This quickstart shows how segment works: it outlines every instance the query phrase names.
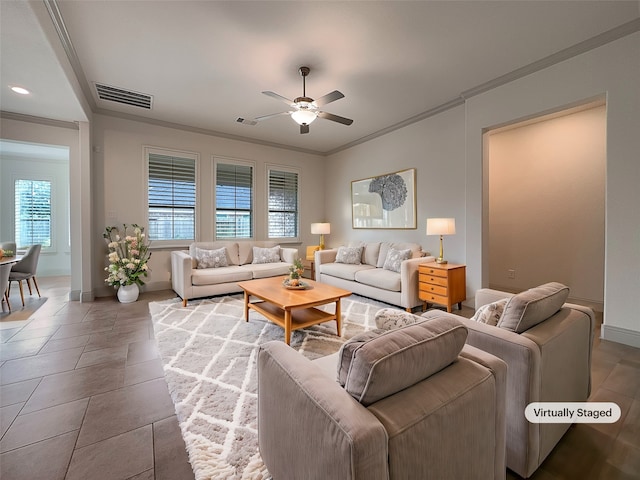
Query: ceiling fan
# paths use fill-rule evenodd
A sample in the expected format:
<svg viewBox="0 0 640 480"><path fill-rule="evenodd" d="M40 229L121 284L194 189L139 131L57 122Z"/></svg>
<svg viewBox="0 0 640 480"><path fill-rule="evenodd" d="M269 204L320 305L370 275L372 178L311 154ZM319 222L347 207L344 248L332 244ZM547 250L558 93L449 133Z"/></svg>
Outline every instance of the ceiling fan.
<svg viewBox="0 0 640 480"><path fill-rule="evenodd" d="M305 80L311 70L305 66L301 66L299 71L303 81L303 91L302 96L291 100L271 91L264 91L261 93L286 103L292 110L257 117L252 120L248 120L240 117L237 122L249 125L256 125L258 122L282 115L290 115L295 122L300 125L300 133L303 134L309 133L309 125L318 117L340 123L346 125L351 125L354 120L319 110L320 107L345 97L342 93L336 90L316 100L306 96L306 85Z"/></svg>

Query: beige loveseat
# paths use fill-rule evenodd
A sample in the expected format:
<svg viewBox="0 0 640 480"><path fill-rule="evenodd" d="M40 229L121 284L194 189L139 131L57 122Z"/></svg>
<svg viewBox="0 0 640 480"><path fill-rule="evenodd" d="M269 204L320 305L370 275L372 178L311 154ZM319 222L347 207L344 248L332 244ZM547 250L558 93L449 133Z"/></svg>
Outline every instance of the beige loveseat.
<svg viewBox="0 0 640 480"><path fill-rule="evenodd" d="M468 331L459 321L449 318L440 318L388 331L365 332L349 340L338 353L312 362L282 342L269 342L261 346L258 355L258 433L260 454L273 479L342 479L363 480L412 479L504 479L506 364L496 357L464 344Z"/></svg>
<svg viewBox="0 0 640 480"><path fill-rule="evenodd" d="M506 466L524 478L532 475L552 450L571 425L567 423L529 423L524 415L525 407L532 402L582 402L588 399L590 392L591 357L595 320L593 311L586 307L565 303L569 290L566 286L553 282L515 295L490 289L480 289L476 294L476 315L480 321L466 319L434 310L427 312L420 317L412 316L418 321L428 318L440 318L445 315L458 319L469 329L467 343L503 359L508 366L506 411L507 419ZM406 317L404 312L397 313Z"/></svg>
<svg viewBox="0 0 640 480"><path fill-rule="evenodd" d="M198 242L190 244L189 251L171 251L171 274L172 288L182 299L185 307L189 299L232 293L241 292L238 282L260 278L284 275L289 274L289 268L298 257L297 249L279 247L275 241L218 241L214 242ZM261 249L268 249L273 253L278 253L272 258L266 258L260 259L254 258L254 247ZM219 252L224 248L224 258L202 252ZM207 264L215 265L205 268L201 268ZM198 261L199 254L203 262Z"/></svg>
<svg viewBox="0 0 640 480"><path fill-rule="evenodd" d="M412 243L370 242L350 245L346 247L317 251L315 255L315 270L316 280L345 289L357 294L402 307L408 311L424 302L418 298L418 264L436 261L434 257L423 251L421 245ZM390 254L410 251L408 258L399 262L390 261ZM344 254L340 259L340 253L351 249L351 254L355 248L361 248L361 256Z"/></svg>

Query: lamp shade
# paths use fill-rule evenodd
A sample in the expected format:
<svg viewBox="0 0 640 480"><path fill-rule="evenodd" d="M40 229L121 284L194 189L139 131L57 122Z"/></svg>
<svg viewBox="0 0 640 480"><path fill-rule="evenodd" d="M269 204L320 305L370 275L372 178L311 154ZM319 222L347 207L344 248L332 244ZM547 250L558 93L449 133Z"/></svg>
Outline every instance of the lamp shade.
<svg viewBox="0 0 640 480"><path fill-rule="evenodd" d="M330 234L330 223L312 223L311 226L311 234Z"/></svg>
<svg viewBox="0 0 640 480"><path fill-rule="evenodd" d="M426 235L452 235L456 233L455 226L455 218L428 218L426 226Z"/></svg>

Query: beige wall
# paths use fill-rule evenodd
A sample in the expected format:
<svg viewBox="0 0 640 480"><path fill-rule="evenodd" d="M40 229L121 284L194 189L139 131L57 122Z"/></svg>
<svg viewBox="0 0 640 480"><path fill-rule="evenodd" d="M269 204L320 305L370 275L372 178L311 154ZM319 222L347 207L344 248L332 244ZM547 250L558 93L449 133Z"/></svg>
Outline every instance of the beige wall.
<svg viewBox="0 0 640 480"><path fill-rule="evenodd" d="M587 302L602 309L604 294L605 215L606 123L606 108L602 106L530 124L515 127L487 135L489 158L489 283L492 288L520 291L550 281L558 281L570 286L572 300ZM509 269L515 271L512 279L509 275Z"/></svg>
<svg viewBox="0 0 640 480"><path fill-rule="evenodd" d="M255 162L255 239L265 239L267 234L266 185L267 163L299 168L301 243L292 245L299 248L300 255L304 255L304 246L318 241L310 232L310 223L325 220L324 201L325 158L318 156L163 127L102 115L95 115L93 125L93 221L94 225L93 240L97 248L94 255L93 274L94 289L97 296L112 295L114 290L104 284L104 270L107 250L102 236L105 226L135 223L142 225L146 224L146 191L143 148L150 146L195 153L200 156L197 171L197 198L200 220L196 226L198 239L203 242L213 240L214 224L214 180L213 157L218 156ZM151 290L170 288L170 249L153 249L149 273L145 288Z"/></svg>

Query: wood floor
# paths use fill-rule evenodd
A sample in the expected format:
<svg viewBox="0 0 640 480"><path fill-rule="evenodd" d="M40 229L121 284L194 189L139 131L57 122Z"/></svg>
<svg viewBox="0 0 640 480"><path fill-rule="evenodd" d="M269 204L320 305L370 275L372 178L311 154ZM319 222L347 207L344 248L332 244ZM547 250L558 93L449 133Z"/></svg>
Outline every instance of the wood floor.
<svg viewBox="0 0 640 480"><path fill-rule="evenodd" d="M171 291L145 293L135 304L121 305L112 297L89 303L68 302L69 282L67 277L43 277L38 279L42 298L27 295L25 309L21 305L18 288L12 289L11 300L13 311L0 313L0 478L9 480L72 479L190 480L194 478L189 464L171 400L164 379L148 311L148 302L175 296ZM623 417L615 424L574 425L532 478L542 480L571 479L640 479L640 350L599 339L598 328L593 355L593 401L615 401L621 408ZM473 312L465 307L460 313L469 317ZM508 471L507 478L520 478Z"/></svg>

